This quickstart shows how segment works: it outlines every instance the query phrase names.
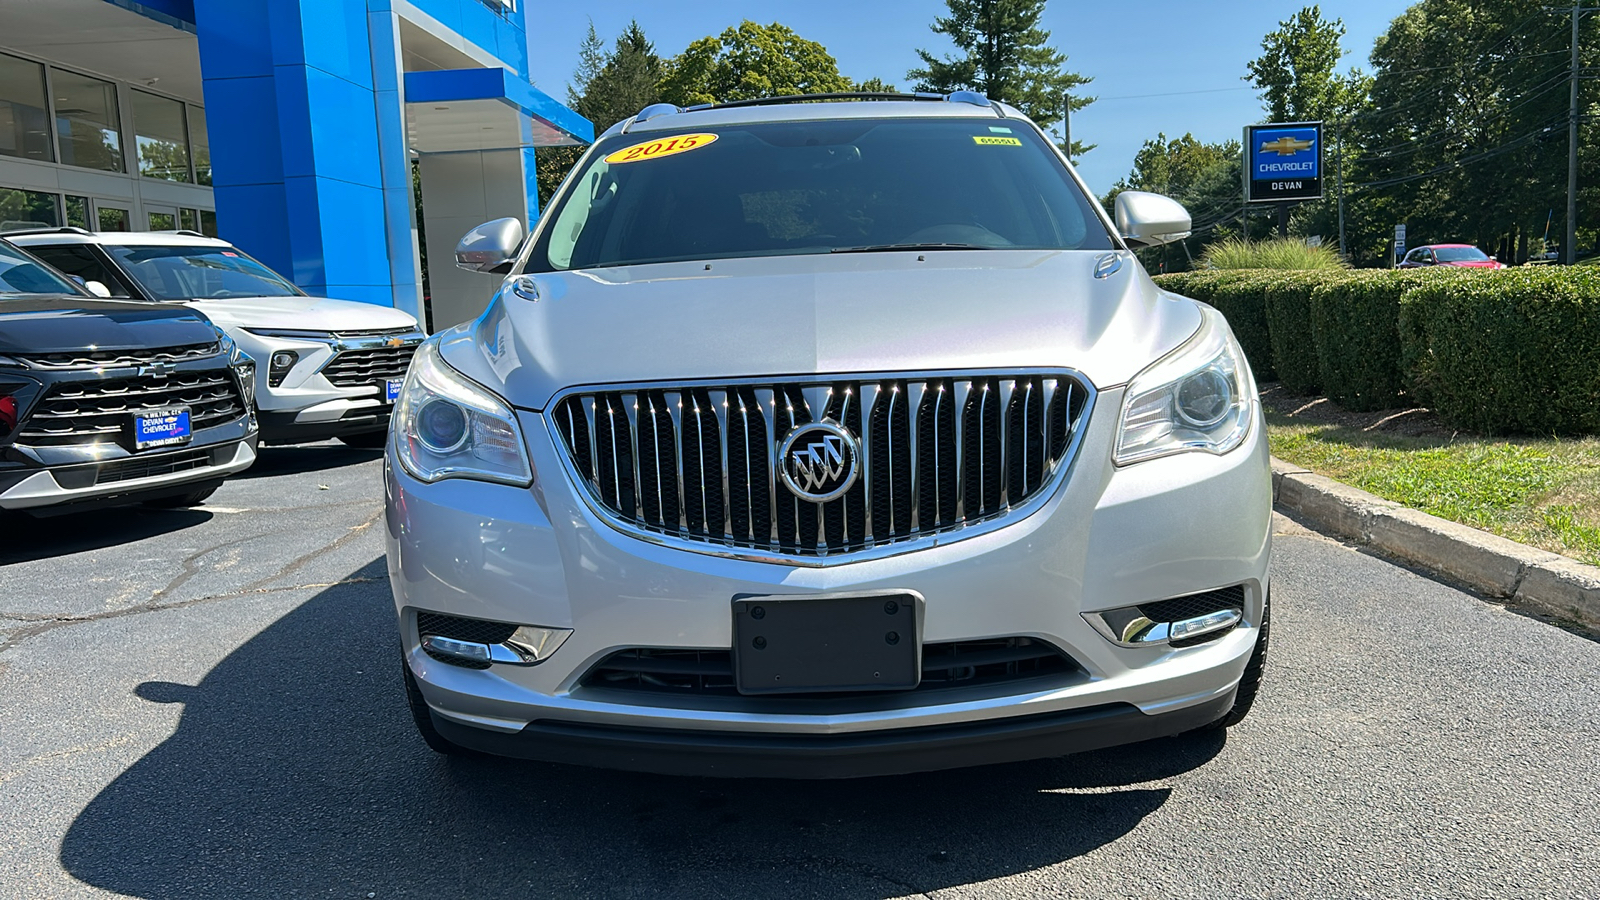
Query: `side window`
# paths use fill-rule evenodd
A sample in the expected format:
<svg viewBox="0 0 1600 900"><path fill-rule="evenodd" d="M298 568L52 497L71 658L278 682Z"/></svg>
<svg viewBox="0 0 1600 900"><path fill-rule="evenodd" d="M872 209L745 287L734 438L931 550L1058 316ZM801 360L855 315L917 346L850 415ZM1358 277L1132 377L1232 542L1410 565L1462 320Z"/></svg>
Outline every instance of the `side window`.
<svg viewBox="0 0 1600 900"><path fill-rule="evenodd" d="M53 267L68 275L78 276L85 281L98 281L108 289L112 297L127 298L130 294L123 282L100 260L91 248L81 245L65 245L52 247L36 246L27 249Z"/></svg>

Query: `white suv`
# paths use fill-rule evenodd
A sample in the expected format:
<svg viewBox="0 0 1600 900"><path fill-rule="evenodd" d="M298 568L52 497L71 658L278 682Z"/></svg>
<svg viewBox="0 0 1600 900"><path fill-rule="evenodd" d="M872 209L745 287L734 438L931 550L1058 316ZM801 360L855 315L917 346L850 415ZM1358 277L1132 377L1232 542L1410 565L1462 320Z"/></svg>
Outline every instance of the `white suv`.
<svg viewBox="0 0 1600 900"><path fill-rule="evenodd" d="M155 302L181 302L199 310L224 329L258 365L256 396L262 440L267 443L296 443L336 437L354 446L381 447L396 394L417 346L424 336L414 317L400 310L366 303L307 296L293 284L227 242L191 232L86 232L76 227L11 234L7 238L103 296Z"/></svg>
<svg viewBox="0 0 1600 900"><path fill-rule="evenodd" d="M515 219L480 225L456 251L463 264L508 275L485 315L424 342L401 391L386 457L388 558L412 713L429 746L632 769L745 776L851 777L1042 757L1231 724L1244 717L1261 681L1268 637L1271 489L1265 426L1250 370L1226 322L1213 308L1158 289L1129 250L1186 236L1190 217L1170 199L1127 191L1109 218L1046 135L1017 110L972 94L864 98L805 97L697 108L651 107L604 134L576 166L525 243Z"/></svg>

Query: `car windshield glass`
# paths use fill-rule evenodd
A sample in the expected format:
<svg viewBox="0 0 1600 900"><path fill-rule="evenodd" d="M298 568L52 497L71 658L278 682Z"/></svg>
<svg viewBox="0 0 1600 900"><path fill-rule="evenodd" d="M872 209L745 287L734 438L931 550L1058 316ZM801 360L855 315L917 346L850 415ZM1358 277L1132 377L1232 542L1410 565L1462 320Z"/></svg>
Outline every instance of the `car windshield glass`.
<svg viewBox="0 0 1600 900"><path fill-rule="evenodd" d="M61 294L82 296L82 292L70 282L39 262L9 245L0 242L0 299L5 299L7 295L28 294Z"/></svg>
<svg viewBox="0 0 1600 900"><path fill-rule="evenodd" d="M1050 145L1024 123L988 118L897 118L747 124L610 137L594 148L556 205L529 256L528 271L547 271L699 259L890 250L1113 249L1113 239Z"/></svg>
<svg viewBox="0 0 1600 900"><path fill-rule="evenodd" d="M1490 258L1477 248L1463 247L1455 248L1445 247L1435 249L1437 259L1441 262L1485 261Z"/></svg>
<svg viewBox="0 0 1600 900"><path fill-rule="evenodd" d="M221 299L236 297L271 297L294 296L301 293L296 287L263 265L239 251L229 247L163 246L107 246L108 250L150 296L159 300Z"/></svg>

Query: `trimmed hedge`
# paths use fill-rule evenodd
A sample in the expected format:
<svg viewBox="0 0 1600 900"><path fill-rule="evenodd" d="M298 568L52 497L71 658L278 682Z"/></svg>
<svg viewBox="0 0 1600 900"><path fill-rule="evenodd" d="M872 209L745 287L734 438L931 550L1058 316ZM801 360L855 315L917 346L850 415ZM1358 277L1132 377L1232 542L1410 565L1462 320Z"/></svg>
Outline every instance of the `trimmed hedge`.
<svg viewBox="0 0 1600 900"><path fill-rule="evenodd" d="M1312 324L1312 293L1317 287L1335 280L1350 277L1344 273L1300 272L1284 272L1263 283L1261 287L1265 308L1274 370L1280 383L1292 393L1317 394L1321 388L1321 376Z"/></svg>
<svg viewBox="0 0 1600 900"><path fill-rule="evenodd" d="M1421 279L1401 298L1403 354L1411 379L1419 384L1440 417L1463 428L1486 433L1600 433L1600 273L1587 268L1537 269L1484 273L1475 277Z"/></svg>
<svg viewBox="0 0 1600 900"><path fill-rule="evenodd" d="M1391 408L1400 404L1404 382L1399 324L1401 298L1410 280L1378 269L1319 284L1311 294L1311 322L1319 378L1325 394L1346 409L1365 411Z"/></svg>
<svg viewBox="0 0 1600 900"><path fill-rule="evenodd" d="M1600 268L1536 268L1505 271L1454 270L1321 272L1209 271L1162 276L1162 288L1212 304L1227 316L1261 381L1275 377L1289 392L1310 394L1323 391L1348 409L1371 410L1412 403L1430 406L1448 424L1482 433L1600 433Z"/></svg>

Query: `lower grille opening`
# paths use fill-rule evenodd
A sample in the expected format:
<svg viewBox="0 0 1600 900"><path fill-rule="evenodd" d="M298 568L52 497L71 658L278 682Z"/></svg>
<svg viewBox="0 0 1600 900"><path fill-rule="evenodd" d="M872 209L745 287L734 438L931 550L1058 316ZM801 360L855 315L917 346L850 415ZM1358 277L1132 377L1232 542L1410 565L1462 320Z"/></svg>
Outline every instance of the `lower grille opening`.
<svg viewBox="0 0 1600 900"><path fill-rule="evenodd" d="M431 635L482 644L498 644L510 638L517 629L518 625L419 611L417 618L419 637ZM475 662L434 652L425 647L424 652L437 661L466 668L485 669L491 667L489 662Z"/></svg>
<svg viewBox="0 0 1600 900"><path fill-rule="evenodd" d="M1245 593L1243 585L1229 587L1193 595L1140 605L1138 609L1142 615L1154 622L1161 623L1177 622L1225 610L1234 610L1242 613L1245 605ZM1170 645L1177 648L1197 645L1215 640L1226 634L1229 630L1220 630L1192 638L1171 640Z"/></svg>
<svg viewBox="0 0 1600 900"><path fill-rule="evenodd" d="M924 644L921 683L912 693L1000 684L1047 676L1062 676L1080 671L1077 663L1049 643L1030 638L1010 638ZM723 649L664 649L634 648L613 653L590 670L579 683L584 687L637 692L740 697L736 687L731 651ZM847 692L821 695L786 695L791 697L822 696L832 697L853 696ZM868 696L884 692L860 692Z"/></svg>

